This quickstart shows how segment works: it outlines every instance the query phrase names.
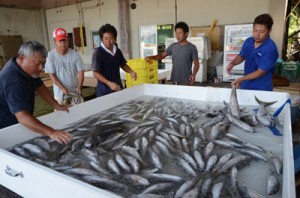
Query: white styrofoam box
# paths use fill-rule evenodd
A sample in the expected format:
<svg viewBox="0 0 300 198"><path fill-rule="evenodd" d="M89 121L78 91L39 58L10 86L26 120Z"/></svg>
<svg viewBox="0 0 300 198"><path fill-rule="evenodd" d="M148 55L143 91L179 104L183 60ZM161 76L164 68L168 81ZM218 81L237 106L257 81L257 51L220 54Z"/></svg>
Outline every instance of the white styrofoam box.
<svg viewBox="0 0 300 198"><path fill-rule="evenodd" d="M24 127L20 123L0 130L0 184L8 188L24 197L37 198L53 198L51 197L62 198L69 197L76 198L87 197L92 198L105 197L118 197L118 196L105 190L101 189L80 181L18 156L3 149L5 149L33 138L40 135L35 133ZM59 111L48 114L38 118L44 123L55 128L59 128L71 123L75 122L110 108L140 97L145 96L170 97L180 99L185 99L198 101L223 103L224 100L229 101L231 89L208 87L182 86L150 84L142 84L111 94L82 103L70 108L69 113ZM283 167L282 193L283 197L295 198L294 164L293 159L293 148L291 130L290 105L287 104L280 115L283 117L283 135L282 139ZM275 108L279 108L289 97L289 93L258 91L239 90L237 92L239 104L247 106L257 106L254 95L264 101L277 100L277 102L270 107ZM5 173L7 166L11 167L12 169L23 173L23 177L12 177ZM275 144L271 139L267 144Z"/></svg>
<svg viewBox="0 0 300 198"><path fill-rule="evenodd" d="M209 59L207 64L209 68L210 67L221 65L223 64L223 54L225 53L218 51L213 51L211 54L211 58ZM221 73L220 75L222 75ZM223 74L223 71L222 72Z"/></svg>
<svg viewBox="0 0 300 198"><path fill-rule="evenodd" d="M216 72L218 76L221 75L223 75L223 65L219 66L216 66Z"/></svg>
<svg viewBox="0 0 300 198"><path fill-rule="evenodd" d="M196 75L196 79L194 80L197 82L203 82L207 81L207 60L203 60L199 59L199 69Z"/></svg>

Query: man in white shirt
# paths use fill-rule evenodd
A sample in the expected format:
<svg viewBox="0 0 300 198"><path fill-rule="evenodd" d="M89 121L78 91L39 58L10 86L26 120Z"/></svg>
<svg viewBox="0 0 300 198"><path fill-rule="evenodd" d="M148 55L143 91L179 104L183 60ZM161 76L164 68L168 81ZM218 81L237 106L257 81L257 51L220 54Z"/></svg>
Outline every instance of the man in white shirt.
<svg viewBox="0 0 300 198"><path fill-rule="evenodd" d="M45 68L45 72L49 74L50 79L53 81L53 85L54 97L56 101L60 104L70 104L70 97L67 93L76 93L82 96L82 89L84 78L84 65L79 53L72 49L68 48L69 43L68 40L68 36L66 30L62 28L56 28L53 33L53 37L55 42L56 47L49 52L48 55Z"/></svg>

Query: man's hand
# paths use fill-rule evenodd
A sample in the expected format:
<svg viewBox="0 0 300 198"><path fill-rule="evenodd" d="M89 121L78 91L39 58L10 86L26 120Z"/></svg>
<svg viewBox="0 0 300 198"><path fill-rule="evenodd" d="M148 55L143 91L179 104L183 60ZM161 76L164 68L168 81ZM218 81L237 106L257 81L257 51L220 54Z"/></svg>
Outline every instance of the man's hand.
<svg viewBox="0 0 300 198"><path fill-rule="evenodd" d="M55 130L55 131L50 134L52 135L49 135L50 138L60 143L61 144L67 144L71 142L72 138L72 136L68 133L62 130Z"/></svg>
<svg viewBox="0 0 300 198"><path fill-rule="evenodd" d="M130 74L132 79L136 80L137 78L137 76L136 72L131 72Z"/></svg>
<svg viewBox="0 0 300 198"><path fill-rule="evenodd" d="M59 111L65 111L69 113L69 109L67 109L71 106L69 105L60 105L58 104L54 106L55 109Z"/></svg>
<svg viewBox="0 0 300 198"><path fill-rule="evenodd" d="M121 89L121 87L119 85L115 83L110 81L107 85L109 86L111 90L116 91L120 91Z"/></svg>
<svg viewBox="0 0 300 198"><path fill-rule="evenodd" d="M231 84L232 86L239 87L242 82L242 78L237 78L239 79L235 79Z"/></svg>
<svg viewBox="0 0 300 198"><path fill-rule="evenodd" d="M232 70L233 66L233 64L231 63L229 63L226 68L227 75L228 74L230 74Z"/></svg>
<svg viewBox="0 0 300 198"><path fill-rule="evenodd" d="M189 78L189 84L192 85L195 83L195 75L191 74Z"/></svg>

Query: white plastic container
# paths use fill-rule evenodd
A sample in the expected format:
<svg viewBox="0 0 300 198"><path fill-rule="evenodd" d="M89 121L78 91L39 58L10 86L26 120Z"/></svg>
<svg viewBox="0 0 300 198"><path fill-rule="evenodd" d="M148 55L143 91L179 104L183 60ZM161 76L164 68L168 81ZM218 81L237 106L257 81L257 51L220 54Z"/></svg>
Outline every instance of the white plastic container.
<svg viewBox="0 0 300 198"><path fill-rule="evenodd" d="M66 198L66 197L79 198L86 197L91 198L120 197L112 193L93 186L30 161L15 155L5 150L7 148L30 139L39 135L18 124L0 130L0 184L8 188L24 197L36 198L47 197ZM56 128L82 119L94 114L136 98L143 96L149 96L168 97L210 102L221 102L229 100L231 89L220 88L165 85L143 84L112 94L83 103L70 108L70 113L60 112L55 112L38 118L43 122ZM282 115L284 120L283 143L283 168L282 191L282 197L295 198L294 165L293 160L290 111L290 107L288 103L282 111ZM274 92L254 91L238 90L237 94L240 105L258 106L253 96L255 95L263 101L277 100L277 102L271 106L277 108L289 98L289 94L285 93ZM6 172L8 167L20 174L15 177L9 176Z"/></svg>

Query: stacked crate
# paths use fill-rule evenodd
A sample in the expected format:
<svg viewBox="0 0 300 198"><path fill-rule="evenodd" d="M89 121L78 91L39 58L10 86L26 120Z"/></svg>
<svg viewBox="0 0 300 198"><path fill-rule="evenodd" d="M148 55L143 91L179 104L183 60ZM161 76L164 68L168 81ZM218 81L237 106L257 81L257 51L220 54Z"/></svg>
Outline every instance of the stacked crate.
<svg viewBox="0 0 300 198"><path fill-rule="evenodd" d="M135 71L137 75L137 79L136 80L132 79L129 73L126 73L126 87L128 88L137 85L147 83L158 84L158 62L153 60L150 62L145 61L145 59L143 58L139 58L135 59L129 59L127 63L133 71Z"/></svg>

